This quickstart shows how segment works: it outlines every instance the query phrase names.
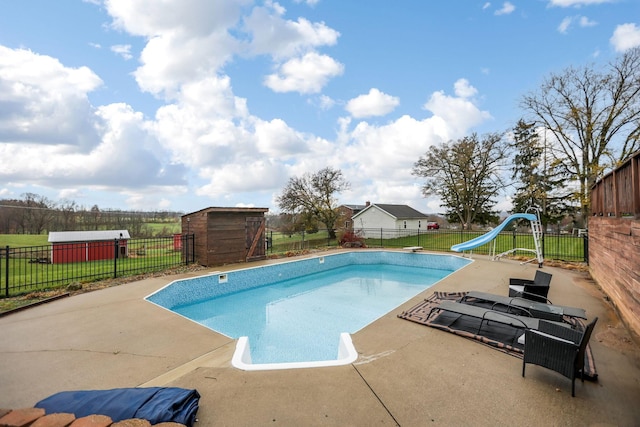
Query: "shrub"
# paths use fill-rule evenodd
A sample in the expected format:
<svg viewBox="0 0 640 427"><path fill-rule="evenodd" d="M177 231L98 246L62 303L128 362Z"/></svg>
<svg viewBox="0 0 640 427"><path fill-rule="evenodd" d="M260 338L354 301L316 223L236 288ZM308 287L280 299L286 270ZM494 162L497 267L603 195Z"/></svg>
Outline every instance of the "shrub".
<svg viewBox="0 0 640 427"><path fill-rule="evenodd" d="M352 230L345 230L339 234L339 243L341 247L348 248L360 247L362 248L366 247L364 239L359 233Z"/></svg>

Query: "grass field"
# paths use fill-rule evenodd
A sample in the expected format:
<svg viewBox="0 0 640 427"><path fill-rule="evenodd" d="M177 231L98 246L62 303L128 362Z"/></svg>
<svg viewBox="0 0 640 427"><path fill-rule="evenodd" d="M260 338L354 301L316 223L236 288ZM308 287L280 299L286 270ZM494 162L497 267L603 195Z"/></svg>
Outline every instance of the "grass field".
<svg viewBox="0 0 640 427"><path fill-rule="evenodd" d="M33 246L48 245L48 235L44 234L39 235L19 234L0 234L0 248L5 248L6 246L15 247L24 247Z"/></svg>
<svg viewBox="0 0 640 427"><path fill-rule="evenodd" d="M170 235L181 233L181 222L163 222L161 223L145 223L145 227L149 228L154 236L165 237L172 236Z"/></svg>
<svg viewBox="0 0 640 427"><path fill-rule="evenodd" d="M0 248L3 248L7 246L14 247L24 247L33 246L48 245L48 234L33 235L31 234L0 234ZM181 226L180 222L162 222L160 223L145 223L143 226L150 230L150 231L153 236L164 237L168 237L181 232Z"/></svg>

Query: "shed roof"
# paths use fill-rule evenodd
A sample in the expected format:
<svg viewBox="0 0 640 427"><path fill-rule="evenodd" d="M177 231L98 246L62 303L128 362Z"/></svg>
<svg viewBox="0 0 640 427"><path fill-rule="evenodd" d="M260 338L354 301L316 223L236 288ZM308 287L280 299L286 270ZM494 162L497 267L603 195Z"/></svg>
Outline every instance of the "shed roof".
<svg viewBox="0 0 640 427"><path fill-rule="evenodd" d="M243 213L241 212L248 213L263 213L268 212L269 208L244 207L207 207L209 208L204 208L197 211L191 212L184 215L181 217L187 217L198 213L211 212L226 212Z"/></svg>
<svg viewBox="0 0 640 427"><path fill-rule="evenodd" d="M380 209L397 219L418 219L427 218L427 215L422 213L407 205L391 204L378 204L376 203L371 205L354 215L354 218L362 214L375 206Z"/></svg>
<svg viewBox="0 0 640 427"><path fill-rule="evenodd" d="M94 231L73 231L49 232L48 242L53 243L74 242L97 241L101 241L119 239L131 239L128 230L96 230Z"/></svg>

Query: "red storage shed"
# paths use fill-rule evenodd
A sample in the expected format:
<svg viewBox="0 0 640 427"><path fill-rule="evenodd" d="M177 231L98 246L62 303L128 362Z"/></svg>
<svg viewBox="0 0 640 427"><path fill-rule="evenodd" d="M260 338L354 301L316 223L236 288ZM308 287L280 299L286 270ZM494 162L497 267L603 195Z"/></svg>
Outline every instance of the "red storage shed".
<svg viewBox="0 0 640 427"><path fill-rule="evenodd" d="M128 230L99 230L97 231L76 231L50 232L48 242L51 243L51 262L55 264L62 263L81 262L110 259L114 259L114 256L120 258L124 258L128 256L128 248L127 244L130 237ZM116 241L118 246L116 251Z"/></svg>

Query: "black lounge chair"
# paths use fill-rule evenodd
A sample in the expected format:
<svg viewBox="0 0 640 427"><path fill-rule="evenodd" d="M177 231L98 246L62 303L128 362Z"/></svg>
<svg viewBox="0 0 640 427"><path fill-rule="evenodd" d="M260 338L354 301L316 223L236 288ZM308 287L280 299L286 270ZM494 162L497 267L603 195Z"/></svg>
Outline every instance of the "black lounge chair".
<svg viewBox="0 0 640 427"><path fill-rule="evenodd" d="M512 342L515 344L519 336L523 335L523 330L534 329L538 330L540 322L544 321L537 318L507 313L493 310L477 306L465 304L457 302L445 300L438 305L432 308L426 319L428 320L434 312L445 311L465 316L469 316L480 320L477 331L474 333L479 336L483 326L492 322L512 327L514 334ZM557 322L547 322L562 328L570 329L570 325L565 323Z"/></svg>
<svg viewBox="0 0 640 427"><path fill-rule="evenodd" d="M492 310L555 321L563 321L564 316L587 319L585 310L581 308L570 307L550 304L535 301L519 297L510 297L488 293L475 291L470 291L460 299L461 303L489 308Z"/></svg>
<svg viewBox="0 0 640 427"><path fill-rule="evenodd" d="M547 298L551 281L552 275L541 271L537 270L533 280L516 278L510 278L509 289L509 297L520 297L543 303L549 302Z"/></svg>
<svg viewBox="0 0 640 427"><path fill-rule="evenodd" d="M583 383L584 381L585 350L598 318L596 317L588 324L583 332L561 327L553 323L541 320L536 331L529 329L525 331L525 341L522 376L525 377L525 367L527 363L538 365L558 372L572 381L572 397L575 397L575 378L579 374Z"/></svg>

